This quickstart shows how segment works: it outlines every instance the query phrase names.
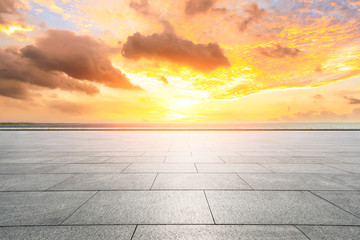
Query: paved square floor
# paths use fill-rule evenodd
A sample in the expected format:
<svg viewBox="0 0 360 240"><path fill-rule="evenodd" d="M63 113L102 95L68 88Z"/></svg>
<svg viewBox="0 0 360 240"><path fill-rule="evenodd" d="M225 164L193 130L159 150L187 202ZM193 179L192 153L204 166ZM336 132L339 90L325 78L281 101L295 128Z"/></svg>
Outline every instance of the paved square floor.
<svg viewBox="0 0 360 240"><path fill-rule="evenodd" d="M131 240L140 239L187 240L238 239L261 240L265 239L312 240L328 239L347 240L360 239L360 132L352 131L131 131L0 131L0 239L104 239L108 240L117 239Z"/></svg>

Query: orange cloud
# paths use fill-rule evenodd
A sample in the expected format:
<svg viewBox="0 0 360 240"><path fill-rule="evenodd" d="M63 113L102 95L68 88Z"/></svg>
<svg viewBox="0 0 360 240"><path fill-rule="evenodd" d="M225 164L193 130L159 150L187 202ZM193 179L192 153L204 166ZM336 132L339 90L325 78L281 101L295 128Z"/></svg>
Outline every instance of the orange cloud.
<svg viewBox="0 0 360 240"><path fill-rule="evenodd" d="M324 99L324 98L321 94L317 94L312 97L317 100Z"/></svg>
<svg viewBox="0 0 360 240"><path fill-rule="evenodd" d="M31 26L26 26L26 24L25 17L18 11L19 9L23 10L26 8L24 4L19 0L1 0L0 5L0 32L2 32L9 36L10 36L15 33L22 32L22 33L26 32L30 32L34 30L35 29Z"/></svg>
<svg viewBox="0 0 360 240"><path fill-rule="evenodd" d="M188 15L195 15L201 13L207 12L216 2L218 0L188 0L185 7L185 13Z"/></svg>
<svg viewBox="0 0 360 240"><path fill-rule="evenodd" d="M16 10L19 8L24 8L24 6L21 1L17 0L1 0L0 5L0 25L8 25L14 22L15 19L17 21L15 22L23 23L26 21L25 20L23 16Z"/></svg>
<svg viewBox="0 0 360 240"><path fill-rule="evenodd" d="M228 60L224 55L222 50L217 43L201 44L196 44L188 40L182 39L171 33L164 32L160 34L157 33L147 36L137 33L127 38L127 42L123 46L122 55L127 58L137 60L141 58L155 59L165 61L169 61L177 64L189 66L197 70L204 71L210 71L220 67L227 67L231 65Z"/></svg>
<svg viewBox="0 0 360 240"><path fill-rule="evenodd" d="M91 112L92 112L92 110L89 106L82 104L61 100L55 100L57 101L52 101L48 104L50 108L55 109L63 113L72 115L74 114L78 115L87 114Z"/></svg>
<svg viewBox="0 0 360 240"><path fill-rule="evenodd" d="M53 89L59 88L63 90L83 92L89 95L93 95L99 93L99 89L90 82L100 83L113 88L133 89L135 90L141 88L132 84L124 74L113 66L109 56L121 50L112 48L103 43L88 36L77 35L71 31L53 30L48 30L45 36L39 37L35 40L35 45L29 45L22 48L16 47L0 48L0 95L16 98L26 98L29 94L25 87L24 83L43 87Z"/></svg>
<svg viewBox="0 0 360 240"><path fill-rule="evenodd" d="M356 108L358 109L354 109L351 113L345 114L340 114L335 112L329 111L318 111L298 112L281 118L282 121L286 121L305 122L320 122L331 121L335 122L358 121L360 118L360 108Z"/></svg>
<svg viewBox="0 0 360 240"><path fill-rule="evenodd" d="M4 79L0 78L0 95L12 98L19 99L26 99L29 97L29 93L26 84L22 83L22 82Z"/></svg>
<svg viewBox="0 0 360 240"><path fill-rule="evenodd" d="M264 16L266 12L265 9L259 8L257 4L255 3L253 3L249 5L244 9L244 13L245 17L242 17L240 21L239 23L238 21L238 29L240 32L244 32L248 27L250 25L257 22Z"/></svg>
<svg viewBox="0 0 360 240"><path fill-rule="evenodd" d="M159 81L163 82L165 84L169 84L169 83L166 77L164 76L158 76Z"/></svg>
<svg viewBox="0 0 360 240"><path fill-rule="evenodd" d="M129 5L130 7L136 11L141 13L145 15L151 14L150 13L150 12L148 0L142 0L138 2L136 1L131 1Z"/></svg>
<svg viewBox="0 0 360 240"><path fill-rule="evenodd" d="M348 100L349 102L349 104L354 104L352 105L360 104L360 99L352 97L345 96L344 98Z"/></svg>
<svg viewBox="0 0 360 240"><path fill-rule="evenodd" d="M25 98L29 96L29 91L26 84L28 84L53 89L59 88L63 90L83 92L90 95L95 94L99 92L98 88L88 83L84 83L72 78L58 72L51 72L37 67L29 60L23 57L19 47L9 47L4 49L0 47L0 95L16 98Z"/></svg>
<svg viewBox="0 0 360 240"><path fill-rule="evenodd" d="M279 44L278 44L273 47L259 47L258 50L261 54L268 57L277 58L281 58L289 56L292 57L296 57L300 52L300 50L296 48L283 47Z"/></svg>
<svg viewBox="0 0 360 240"><path fill-rule="evenodd" d="M37 67L45 71L54 71L63 72L71 77L82 80L86 80L104 84L110 87L116 88L133 89L139 89L139 87L133 85L125 75L119 70L113 67L109 57L121 50L108 47L107 45L88 36L77 35L71 31L55 30L48 30L45 36L37 38L35 42L35 46L30 45L23 48L21 52L24 57L35 63Z"/></svg>

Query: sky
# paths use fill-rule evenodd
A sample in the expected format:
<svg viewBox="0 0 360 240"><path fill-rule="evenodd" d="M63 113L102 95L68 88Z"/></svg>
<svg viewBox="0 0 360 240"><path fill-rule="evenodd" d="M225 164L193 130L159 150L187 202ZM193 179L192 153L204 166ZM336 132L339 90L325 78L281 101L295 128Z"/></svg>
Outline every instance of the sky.
<svg viewBox="0 0 360 240"><path fill-rule="evenodd" d="M0 122L112 122L116 123L171 122L212 123L261 122L359 122L360 116L360 0L269 0L245 1L237 0L0 0Z"/></svg>

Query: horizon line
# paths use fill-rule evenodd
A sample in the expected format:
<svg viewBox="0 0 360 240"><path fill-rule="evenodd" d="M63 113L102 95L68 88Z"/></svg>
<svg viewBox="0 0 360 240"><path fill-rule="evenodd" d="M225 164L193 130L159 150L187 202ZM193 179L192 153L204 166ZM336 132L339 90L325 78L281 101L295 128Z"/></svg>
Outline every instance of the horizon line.
<svg viewBox="0 0 360 240"><path fill-rule="evenodd" d="M259 129L253 128L245 129L247 128L241 129L234 129L208 128L210 129L198 128L200 129L192 128L187 129L185 128L173 128L175 129L167 128L160 129L152 128L142 128L144 129L136 128L0 128L0 131L130 131L128 132L135 131L242 131L246 132L247 131L360 131L360 129L319 129L321 128L313 129L285 129L287 128L279 129Z"/></svg>

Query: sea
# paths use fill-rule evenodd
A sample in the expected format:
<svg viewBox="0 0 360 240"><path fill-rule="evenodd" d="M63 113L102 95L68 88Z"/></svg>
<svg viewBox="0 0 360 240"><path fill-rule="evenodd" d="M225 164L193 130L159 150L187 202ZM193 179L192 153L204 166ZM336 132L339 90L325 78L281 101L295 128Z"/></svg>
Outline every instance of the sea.
<svg viewBox="0 0 360 240"><path fill-rule="evenodd" d="M71 123L44 123L22 122L16 122L6 123L0 123L0 130L120 130L128 131L135 130L133 131L140 130L220 130L235 131L258 130L333 130L360 130L360 122L300 122L254 123L146 123Z"/></svg>

